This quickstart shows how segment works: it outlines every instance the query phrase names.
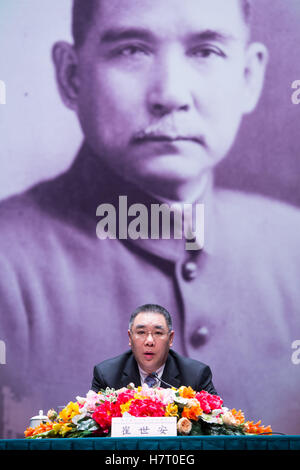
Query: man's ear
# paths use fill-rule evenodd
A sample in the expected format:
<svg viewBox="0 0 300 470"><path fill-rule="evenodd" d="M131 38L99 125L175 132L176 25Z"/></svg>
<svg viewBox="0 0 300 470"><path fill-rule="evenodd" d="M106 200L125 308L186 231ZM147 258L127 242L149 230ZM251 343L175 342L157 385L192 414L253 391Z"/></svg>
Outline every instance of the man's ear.
<svg viewBox="0 0 300 470"><path fill-rule="evenodd" d="M131 334L130 330L128 330L129 344L130 348L131 346Z"/></svg>
<svg viewBox="0 0 300 470"><path fill-rule="evenodd" d="M250 113L256 108L262 92L268 60L268 50L262 43L254 42L247 47L246 56L246 60L244 72L245 88L244 111L245 114Z"/></svg>
<svg viewBox="0 0 300 470"><path fill-rule="evenodd" d="M170 348L173 344L174 336L175 333L173 329L170 333L169 342Z"/></svg>
<svg viewBox="0 0 300 470"><path fill-rule="evenodd" d="M78 62L77 53L72 45L63 41L59 41L53 47L52 52L52 56L55 66L57 83L61 97L65 105L69 108L76 111L77 109L77 104L79 89Z"/></svg>

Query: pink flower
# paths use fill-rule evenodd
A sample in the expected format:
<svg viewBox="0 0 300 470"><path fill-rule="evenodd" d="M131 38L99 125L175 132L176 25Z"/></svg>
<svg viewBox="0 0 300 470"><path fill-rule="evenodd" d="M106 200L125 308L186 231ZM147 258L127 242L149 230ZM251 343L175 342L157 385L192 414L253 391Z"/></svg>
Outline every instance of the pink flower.
<svg viewBox="0 0 300 470"><path fill-rule="evenodd" d="M91 412L94 411L98 404L101 403L101 398L103 402L103 397L95 392L91 390L86 394L86 397L81 397L77 396L76 398L79 405L79 408L83 408L86 410Z"/></svg>
<svg viewBox="0 0 300 470"><path fill-rule="evenodd" d="M220 409L222 407L223 401L220 397L216 395L212 395L207 392L203 390L203 391L197 393L195 397L199 402L202 409L204 413L209 414L212 410L216 409Z"/></svg>

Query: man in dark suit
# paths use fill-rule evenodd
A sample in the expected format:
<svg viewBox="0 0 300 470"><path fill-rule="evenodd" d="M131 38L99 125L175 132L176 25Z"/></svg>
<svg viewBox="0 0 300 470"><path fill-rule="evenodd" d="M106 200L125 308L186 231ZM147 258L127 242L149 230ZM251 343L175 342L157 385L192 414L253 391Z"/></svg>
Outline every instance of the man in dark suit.
<svg viewBox="0 0 300 470"><path fill-rule="evenodd" d="M92 384L92 390L97 392L107 387L118 389L132 383L136 386L146 383L150 386L160 385L164 387L172 386L178 388L182 385L191 386L195 391L205 390L213 394L217 394L212 381L211 368L204 363L184 357L169 349L173 343L174 334L171 317L168 311L159 305L147 304L139 307L133 312L130 319L128 333L131 350L111 359L106 360L95 366Z"/></svg>

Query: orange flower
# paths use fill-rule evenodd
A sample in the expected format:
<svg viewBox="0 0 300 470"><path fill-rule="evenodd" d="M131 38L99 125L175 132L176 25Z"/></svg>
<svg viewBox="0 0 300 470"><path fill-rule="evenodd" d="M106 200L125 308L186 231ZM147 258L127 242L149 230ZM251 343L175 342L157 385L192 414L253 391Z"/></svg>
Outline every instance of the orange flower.
<svg viewBox="0 0 300 470"><path fill-rule="evenodd" d="M191 406L185 406L182 412L182 417L185 417L191 420L197 421L200 415L202 415L203 411L200 406L199 402L197 402L197 400L194 401L198 403L196 403Z"/></svg>
<svg viewBox="0 0 300 470"><path fill-rule="evenodd" d="M24 433L25 437L29 437L33 435L34 431L34 428L30 427L28 427L25 431Z"/></svg>
<svg viewBox="0 0 300 470"><path fill-rule="evenodd" d="M256 423L248 421L245 423L246 431L247 433L251 434L255 434L272 433L272 431L271 426L266 426L261 425L261 421L259 421Z"/></svg>
<svg viewBox="0 0 300 470"><path fill-rule="evenodd" d="M195 397L196 393L192 388L192 387L181 386L178 390L179 391L179 395L184 398L193 398Z"/></svg>
<svg viewBox="0 0 300 470"><path fill-rule="evenodd" d="M46 423L42 423L37 426L34 428L30 427L26 429L24 433L25 437L35 436L35 435L43 433L47 431L52 430L53 426L53 423L48 422Z"/></svg>
<svg viewBox="0 0 300 470"><path fill-rule="evenodd" d="M242 411L241 410L237 411L236 409L232 409L231 412L235 419L237 425L240 425L244 423L245 421L244 415Z"/></svg>

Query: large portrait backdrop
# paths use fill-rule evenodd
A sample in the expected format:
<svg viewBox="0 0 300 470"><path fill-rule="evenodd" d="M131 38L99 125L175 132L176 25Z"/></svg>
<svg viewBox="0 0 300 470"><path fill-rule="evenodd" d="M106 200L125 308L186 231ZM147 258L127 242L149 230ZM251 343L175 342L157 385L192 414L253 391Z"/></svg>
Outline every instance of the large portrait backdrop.
<svg viewBox="0 0 300 470"><path fill-rule="evenodd" d="M64 106L58 89L51 50L57 40L71 41L71 0L0 0L0 134L0 419L0 437L22 437L31 417L40 411L62 406L90 390L94 364L129 349L127 334L129 315L139 304L158 303L167 308L173 316L175 333L174 350L210 365L216 389L228 406L243 410L249 419L271 425L274 431L293 434L300 433L300 326L299 263L300 149L300 34L300 0L253 0L252 40L264 43L270 52L262 94L256 109L245 117L228 155L215 169L214 186L218 205L214 228L209 227L211 203L204 203L206 228L203 254L174 250L169 244L154 240L150 248L130 240L100 240L96 232L98 218L95 212L100 203L116 203L118 196L128 196L127 204L149 202L140 187L132 192L130 184L123 182L120 173L115 176L82 150L83 133L75 113ZM211 236L217 251L205 254L205 245L211 243ZM223 79L220 75L215 100L222 90ZM135 89L127 89L126 97L135 93Z"/></svg>

